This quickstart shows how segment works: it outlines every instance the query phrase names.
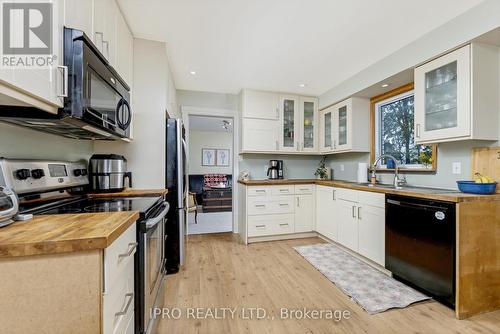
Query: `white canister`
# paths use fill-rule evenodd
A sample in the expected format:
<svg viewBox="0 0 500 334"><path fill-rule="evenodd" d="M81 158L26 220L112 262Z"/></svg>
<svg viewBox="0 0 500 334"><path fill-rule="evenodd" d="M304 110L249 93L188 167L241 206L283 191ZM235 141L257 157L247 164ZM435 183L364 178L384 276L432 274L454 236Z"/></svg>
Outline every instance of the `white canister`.
<svg viewBox="0 0 500 334"><path fill-rule="evenodd" d="M364 183L368 182L368 163L358 163L357 178L357 182L360 183Z"/></svg>

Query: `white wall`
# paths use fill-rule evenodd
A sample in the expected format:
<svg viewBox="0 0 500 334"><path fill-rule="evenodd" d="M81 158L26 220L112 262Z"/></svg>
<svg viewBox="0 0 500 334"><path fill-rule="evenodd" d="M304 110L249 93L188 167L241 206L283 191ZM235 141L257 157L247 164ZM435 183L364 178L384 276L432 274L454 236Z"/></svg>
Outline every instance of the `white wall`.
<svg viewBox="0 0 500 334"><path fill-rule="evenodd" d="M166 111L168 103L168 91L169 73L165 43L139 39L134 39L134 75L133 79L134 85L133 99L134 121L134 138L131 143L121 142L95 142L94 149L96 153L114 153L124 155L128 160L128 169L133 173L134 188L165 188L165 167L166 147L165 142L166 120Z"/></svg>
<svg viewBox="0 0 500 334"><path fill-rule="evenodd" d="M204 174L211 173L232 174L232 160L233 150L232 146L233 136L233 132L218 132L198 131L190 130L189 135L189 174ZM220 166L202 166L202 148L221 149L230 149L230 165L226 167Z"/></svg>
<svg viewBox="0 0 500 334"><path fill-rule="evenodd" d="M0 157L23 159L39 159L62 160L75 161L83 159L87 160L92 155L93 141L87 141L69 139L16 126L0 123Z"/></svg>
<svg viewBox="0 0 500 334"><path fill-rule="evenodd" d="M181 106L186 106L217 109L238 110L239 108L239 96L234 94L224 94L220 93L204 92L184 90L177 90L177 94L178 102Z"/></svg>

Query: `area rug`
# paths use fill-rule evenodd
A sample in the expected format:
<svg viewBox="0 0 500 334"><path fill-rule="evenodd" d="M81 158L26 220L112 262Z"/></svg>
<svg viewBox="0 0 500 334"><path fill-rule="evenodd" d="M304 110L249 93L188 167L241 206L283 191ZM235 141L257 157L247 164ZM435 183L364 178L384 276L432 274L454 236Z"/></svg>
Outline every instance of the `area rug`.
<svg viewBox="0 0 500 334"><path fill-rule="evenodd" d="M411 288L374 268L346 252L336 245L326 243L293 247L297 252L309 262L319 271L370 314L374 314L382 312L392 308L403 308L417 302L430 299L431 298Z"/></svg>

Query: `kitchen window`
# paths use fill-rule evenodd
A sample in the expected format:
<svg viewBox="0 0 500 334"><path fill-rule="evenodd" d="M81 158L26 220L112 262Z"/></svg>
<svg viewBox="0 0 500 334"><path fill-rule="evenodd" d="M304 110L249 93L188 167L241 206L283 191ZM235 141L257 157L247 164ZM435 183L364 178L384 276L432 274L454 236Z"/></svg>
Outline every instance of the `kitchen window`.
<svg viewBox="0 0 500 334"><path fill-rule="evenodd" d="M398 161L401 169L410 172L433 172L436 168L436 146L416 145L414 141L414 100L413 83L399 88L385 94L376 97L371 99L372 117L372 138L371 161L373 162L375 158L383 154L393 155ZM393 169L392 161L384 159L378 169Z"/></svg>

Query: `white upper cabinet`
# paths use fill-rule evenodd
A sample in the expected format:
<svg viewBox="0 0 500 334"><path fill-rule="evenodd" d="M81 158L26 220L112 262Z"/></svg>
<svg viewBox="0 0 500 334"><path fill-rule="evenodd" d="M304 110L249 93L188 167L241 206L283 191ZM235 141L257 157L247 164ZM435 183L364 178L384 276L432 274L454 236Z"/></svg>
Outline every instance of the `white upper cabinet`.
<svg viewBox="0 0 500 334"><path fill-rule="evenodd" d="M320 118L320 145L319 149L321 153L325 153L333 151L333 138L332 134L333 126L333 106L328 108L321 111L319 116Z"/></svg>
<svg viewBox="0 0 500 334"><path fill-rule="evenodd" d="M309 152L318 152L318 99L309 97L300 97L299 102L299 135L300 141L298 145L300 151Z"/></svg>
<svg viewBox="0 0 500 334"><path fill-rule="evenodd" d="M278 120L279 116L279 107L280 101L279 94L277 93L261 91L243 90L242 97L242 117L262 119L273 120Z"/></svg>
<svg viewBox="0 0 500 334"><path fill-rule="evenodd" d="M115 0L94 0L94 42L97 47L113 67L116 63L117 35L117 26L118 16L121 15Z"/></svg>
<svg viewBox="0 0 500 334"><path fill-rule="evenodd" d="M116 49L117 47L115 69L125 81L132 90L133 70L133 37L125 20L122 15L118 15L117 20L117 34Z"/></svg>
<svg viewBox="0 0 500 334"><path fill-rule="evenodd" d="M94 0L65 0L65 27L72 28L82 30L92 41L94 37L93 30L93 16Z"/></svg>
<svg viewBox="0 0 500 334"><path fill-rule="evenodd" d="M318 102L317 98L250 90L244 89L241 95L242 125L242 152L271 153L278 153L311 154L319 153L318 146Z"/></svg>
<svg viewBox="0 0 500 334"><path fill-rule="evenodd" d="M299 98L296 96L288 96L282 95L280 98L280 103L279 116L280 128L279 151L298 151L299 119Z"/></svg>
<svg viewBox="0 0 500 334"><path fill-rule="evenodd" d="M54 0L53 2L54 17L53 36L56 36L50 41L40 41L43 43L52 43L52 55L56 58L51 64L41 68L21 68L3 69L0 73L0 81L12 85L4 88L4 94L11 96L16 100L35 106L43 110L53 113L57 113L58 108L63 106L63 96L68 87L64 87L65 80L64 78L67 73L62 66L63 64L63 37L64 15L64 2ZM23 15L12 15L10 26L12 28L11 35L13 41L22 41L24 47L25 40L22 35L22 29L14 29L23 26L22 22L15 23L23 19ZM18 52L14 51L12 55L21 57L25 54L22 50ZM40 58L47 59L51 55L41 55ZM24 2L22 1L13 1L16 2Z"/></svg>
<svg viewBox="0 0 500 334"><path fill-rule="evenodd" d="M370 118L369 101L368 99L353 97L322 110L320 114L320 153L326 153L359 152L369 152L369 135L370 129L369 124Z"/></svg>
<svg viewBox="0 0 500 334"><path fill-rule="evenodd" d="M480 44L470 44L429 62L415 69L415 143L434 143L469 139L486 140L498 140L498 113L500 101L499 68L499 52L497 47Z"/></svg>

